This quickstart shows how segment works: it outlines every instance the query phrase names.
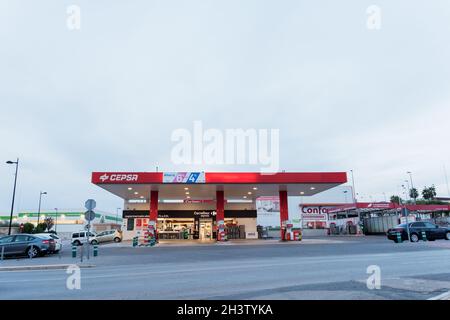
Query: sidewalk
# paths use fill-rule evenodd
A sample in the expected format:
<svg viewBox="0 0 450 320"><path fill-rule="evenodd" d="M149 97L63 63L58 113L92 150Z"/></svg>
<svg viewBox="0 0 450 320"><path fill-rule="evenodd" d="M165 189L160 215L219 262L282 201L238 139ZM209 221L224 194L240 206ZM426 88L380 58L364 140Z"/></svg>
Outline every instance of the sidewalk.
<svg viewBox="0 0 450 320"><path fill-rule="evenodd" d="M188 240L160 240L157 246L160 247L173 247L196 246L223 246L225 245L230 246L237 245L235 246L244 245L289 245L322 244L336 244L340 243L349 242L342 239L325 238L308 238L301 241L290 241L282 242L278 239L270 239L266 240L258 239L235 239L223 242L210 241ZM110 243L104 244L100 247L107 248L111 248L132 247L132 241L125 241L118 243Z"/></svg>
<svg viewBox="0 0 450 320"><path fill-rule="evenodd" d="M54 255L49 256L41 257L32 259L26 258L10 258L0 261L0 273L7 271L24 271L37 270L66 269L70 265L77 265L82 268L89 267L95 267L97 257L90 257L89 260L84 257L82 263L79 257L77 258L73 258L69 255L62 256Z"/></svg>

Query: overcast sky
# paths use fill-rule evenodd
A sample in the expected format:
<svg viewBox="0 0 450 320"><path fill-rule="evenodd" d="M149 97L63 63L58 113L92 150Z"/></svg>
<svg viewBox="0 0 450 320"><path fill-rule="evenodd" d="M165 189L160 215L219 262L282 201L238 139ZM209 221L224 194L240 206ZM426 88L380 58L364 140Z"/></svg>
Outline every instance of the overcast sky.
<svg viewBox="0 0 450 320"><path fill-rule="evenodd" d="M86 198L97 198L98 208L113 212L123 201L90 184L90 172L95 171L153 171L157 165L161 171L203 170L208 171L259 170L259 166L182 166L171 163L171 133L178 128L192 129L194 120L201 120L205 128L280 129L280 166L287 171L355 171L357 192L368 199L383 200L383 192L394 195L411 170L417 187L436 184L439 195L448 195L443 166L450 172L450 4L448 0L418 1L353 1L249 0L129 1L107 0L38 1L0 0L0 213L9 213L13 182L13 167L3 162L20 157L16 210L37 210L40 189L48 192L43 209L82 207ZM77 4L81 10L81 30L67 29L67 6ZM371 30L366 27L368 5L381 7L381 30Z"/></svg>

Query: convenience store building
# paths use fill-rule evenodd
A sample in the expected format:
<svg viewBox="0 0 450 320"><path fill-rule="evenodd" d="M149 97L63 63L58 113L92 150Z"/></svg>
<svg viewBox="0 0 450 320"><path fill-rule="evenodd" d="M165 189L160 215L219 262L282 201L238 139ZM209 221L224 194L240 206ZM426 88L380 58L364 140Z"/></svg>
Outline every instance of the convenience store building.
<svg viewBox="0 0 450 320"><path fill-rule="evenodd" d="M289 229L291 225L289 220L288 196L311 196L347 182L346 172L316 172L312 173L286 172L267 174L252 172L92 172L92 183L123 199L124 203L122 228L125 241L137 236L142 236L150 226L156 230L160 239L224 240L224 233L228 239L257 239L257 220L256 199L266 196L279 196L280 230L282 239L292 239Z"/></svg>

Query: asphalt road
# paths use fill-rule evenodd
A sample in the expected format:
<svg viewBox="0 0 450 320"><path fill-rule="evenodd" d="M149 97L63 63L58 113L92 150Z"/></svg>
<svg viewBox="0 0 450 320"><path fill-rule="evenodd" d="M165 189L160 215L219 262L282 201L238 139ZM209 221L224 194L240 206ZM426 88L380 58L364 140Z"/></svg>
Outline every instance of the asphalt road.
<svg viewBox="0 0 450 320"><path fill-rule="evenodd" d="M450 241L444 241L396 244L381 237L338 238L291 244L270 243L255 245L164 246L149 248L132 248L124 246L101 246L99 257L91 258L88 262L96 264L94 268L81 268L81 289L68 290L66 283L69 276L65 270L0 271L0 299L237 299L427 299L450 290ZM35 264L71 263L76 261L70 257L70 250L65 250L63 256L34 259L10 259L0 264L4 266ZM368 290L366 281L369 276L367 268L374 265L379 266L381 273L381 289Z"/></svg>

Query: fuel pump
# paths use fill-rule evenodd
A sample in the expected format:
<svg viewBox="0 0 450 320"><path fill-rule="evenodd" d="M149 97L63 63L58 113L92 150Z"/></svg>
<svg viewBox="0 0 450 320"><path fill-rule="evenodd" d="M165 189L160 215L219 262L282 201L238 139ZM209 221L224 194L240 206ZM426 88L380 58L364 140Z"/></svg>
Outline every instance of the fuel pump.
<svg viewBox="0 0 450 320"><path fill-rule="evenodd" d="M217 223L217 241L226 241L225 226L224 222L223 220L219 220Z"/></svg>
<svg viewBox="0 0 450 320"><path fill-rule="evenodd" d="M148 226L148 231L147 235L148 239L148 245L153 246L156 244L156 227L155 229L156 222L151 220L150 219Z"/></svg>
<svg viewBox="0 0 450 320"><path fill-rule="evenodd" d="M281 226L281 241L286 241L286 237L287 225L287 219L286 221L282 221Z"/></svg>
<svg viewBox="0 0 450 320"><path fill-rule="evenodd" d="M287 221L286 226L286 239L287 241L291 241L294 240L293 233L293 224L289 221Z"/></svg>

